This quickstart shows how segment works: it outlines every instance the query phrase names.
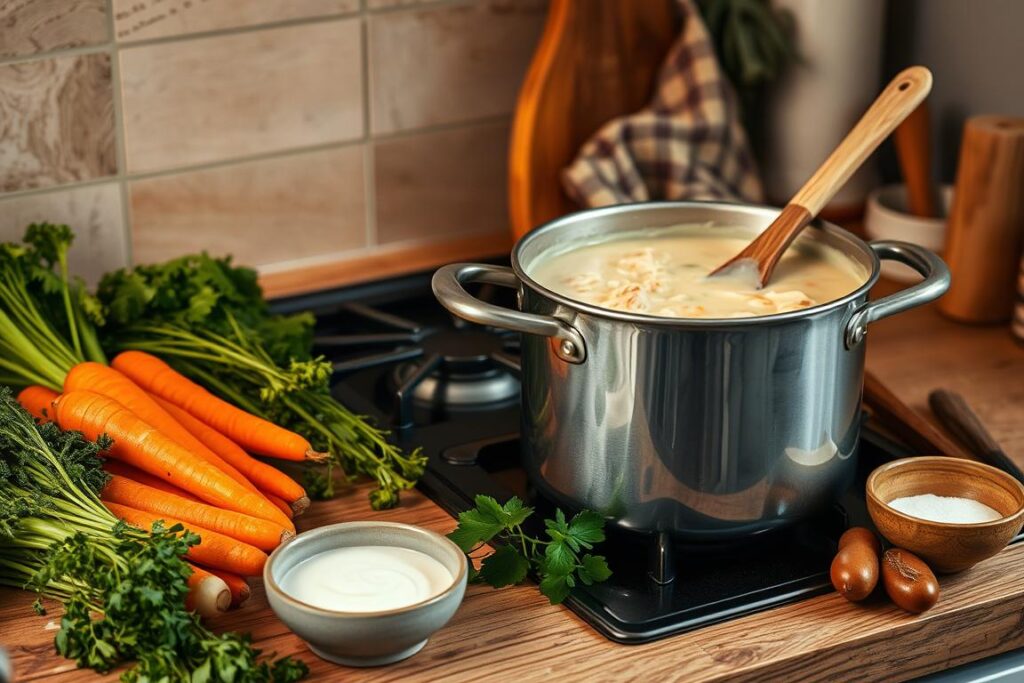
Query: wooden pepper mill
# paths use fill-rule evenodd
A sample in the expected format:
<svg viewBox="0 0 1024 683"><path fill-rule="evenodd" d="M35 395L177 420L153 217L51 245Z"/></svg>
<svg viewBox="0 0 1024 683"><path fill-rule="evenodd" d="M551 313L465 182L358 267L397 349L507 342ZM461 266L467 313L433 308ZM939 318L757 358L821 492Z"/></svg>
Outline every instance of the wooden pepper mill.
<svg viewBox="0 0 1024 683"><path fill-rule="evenodd" d="M1004 116L979 116L968 119L963 134L953 202L948 224L944 255L952 274L952 283L948 292L938 303L940 311L953 319L971 323L994 323L1010 319L1016 296L1016 282L1024 238L1024 119Z"/></svg>

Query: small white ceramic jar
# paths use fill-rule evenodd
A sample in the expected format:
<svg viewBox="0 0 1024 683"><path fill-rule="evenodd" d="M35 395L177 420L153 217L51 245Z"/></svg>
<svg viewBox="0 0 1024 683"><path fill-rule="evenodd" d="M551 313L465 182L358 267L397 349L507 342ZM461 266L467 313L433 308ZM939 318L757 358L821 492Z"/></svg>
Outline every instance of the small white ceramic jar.
<svg viewBox="0 0 1024 683"><path fill-rule="evenodd" d="M877 188L869 194L864 221L865 233L870 240L882 239L897 240L913 243L938 253L943 250L946 230L946 216L952 203L953 189L947 185L941 188L943 218L924 218L909 214L906 187L900 183ZM881 270L884 277L901 282L920 281L921 277L916 271L896 261L884 261Z"/></svg>

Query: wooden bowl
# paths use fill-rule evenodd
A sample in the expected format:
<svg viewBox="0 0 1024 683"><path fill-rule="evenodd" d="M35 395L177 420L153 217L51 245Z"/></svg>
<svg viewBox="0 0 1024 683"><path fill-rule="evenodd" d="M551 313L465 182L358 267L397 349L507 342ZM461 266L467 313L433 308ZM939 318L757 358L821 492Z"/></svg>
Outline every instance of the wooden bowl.
<svg viewBox="0 0 1024 683"><path fill-rule="evenodd" d="M962 571L998 553L1019 533L1024 523L1024 486L1002 470L977 462L945 456L926 456L901 459L883 465L874 470L867 480L866 495L868 512L880 534L895 546L903 548L920 557L935 571L947 573ZM887 502L903 497L926 494L974 499L1004 515L1000 519L983 523L947 523L925 520L907 515L890 507Z"/></svg>

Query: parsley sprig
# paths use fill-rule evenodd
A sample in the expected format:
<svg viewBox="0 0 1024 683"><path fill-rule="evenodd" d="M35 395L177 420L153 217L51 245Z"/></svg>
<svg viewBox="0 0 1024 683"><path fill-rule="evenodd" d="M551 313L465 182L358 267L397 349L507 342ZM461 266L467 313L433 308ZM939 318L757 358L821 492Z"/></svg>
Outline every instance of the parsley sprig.
<svg viewBox="0 0 1024 683"><path fill-rule="evenodd" d="M499 544L495 551L483 558L479 570L473 569L471 579L498 588L523 582L531 568L538 578L540 591L554 604L562 602L578 582L589 585L607 580L612 575L605 557L587 552L604 540L604 519L596 512L585 509L568 520L561 509L556 510L555 518L544 520L546 540L529 535L522 527L534 512L534 508L527 506L517 497L510 498L503 506L490 496L477 495L473 509L460 513L457 528L447 536L473 560L475 554L493 541Z"/></svg>

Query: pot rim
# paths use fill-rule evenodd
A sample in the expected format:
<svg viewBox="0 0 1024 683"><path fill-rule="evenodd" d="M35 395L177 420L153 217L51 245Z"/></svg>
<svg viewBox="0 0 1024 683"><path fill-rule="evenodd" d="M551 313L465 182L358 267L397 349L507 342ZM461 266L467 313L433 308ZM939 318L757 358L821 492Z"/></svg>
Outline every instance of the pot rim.
<svg viewBox="0 0 1024 683"><path fill-rule="evenodd" d="M521 261L521 252L532 241L547 233L563 229L591 217L628 212L641 212L658 209L673 208L685 209L693 207L716 208L731 211L739 210L755 215L774 217L781 209L769 205L722 201L687 200L683 201L647 201L581 210L549 221L521 237L512 248L511 265L517 277L523 285L568 308L594 316L620 322L629 322L655 326L678 327L683 326L703 328L729 326L744 327L798 320L829 313L865 295L878 280L881 266L879 258L869 244L852 233L832 223L819 219L812 221L808 226L822 230L857 249L870 260L871 270L865 282L858 288L839 298L799 310L758 316L731 318L678 318L632 313L606 308L567 297L541 285L527 275Z"/></svg>

